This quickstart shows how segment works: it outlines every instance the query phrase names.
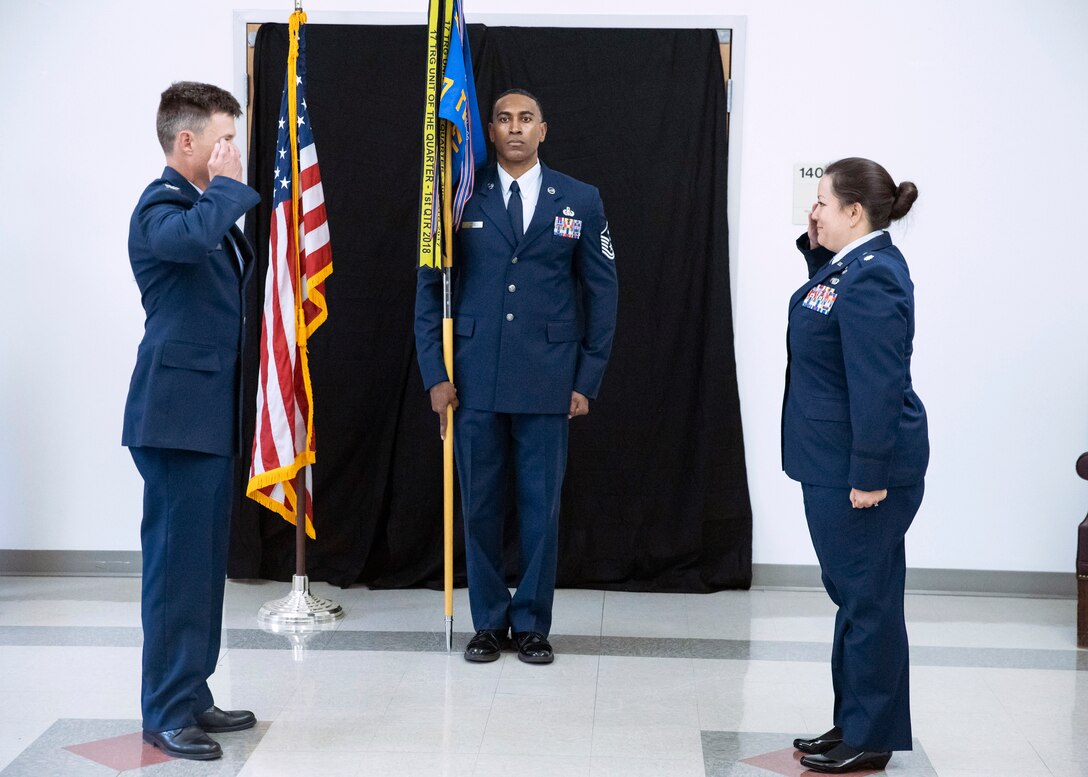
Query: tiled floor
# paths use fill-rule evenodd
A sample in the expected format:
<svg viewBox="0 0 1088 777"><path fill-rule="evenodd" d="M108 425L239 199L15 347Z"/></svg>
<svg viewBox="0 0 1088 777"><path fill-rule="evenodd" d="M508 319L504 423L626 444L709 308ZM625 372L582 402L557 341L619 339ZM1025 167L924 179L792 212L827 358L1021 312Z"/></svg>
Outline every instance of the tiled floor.
<svg viewBox="0 0 1088 777"><path fill-rule="evenodd" d="M227 595L226 642L212 685L219 706L251 708L262 723L250 732L217 735L226 755L218 762L165 761L139 743L139 580L119 578L0 578L0 777L36 777L221 775L228 777L506 777L749 777L803 774L789 743L796 735L819 733L829 726L831 700L829 658L833 608L822 591L766 590L699 595L661 595L565 590L557 594L553 640L559 656L552 666L526 666L510 653L494 664L472 665L444 652L441 592L341 590L314 583L313 591L342 603L347 615L335 631L313 634L300 646L256 628L259 604L287 593L286 583L230 582ZM1088 777L1088 652L1075 650L1075 602L1069 600L909 595L907 608L912 645L912 683L915 750L895 755L886 773L903 777ZM455 595L456 646L463 647L470 626L465 591Z"/></svg>

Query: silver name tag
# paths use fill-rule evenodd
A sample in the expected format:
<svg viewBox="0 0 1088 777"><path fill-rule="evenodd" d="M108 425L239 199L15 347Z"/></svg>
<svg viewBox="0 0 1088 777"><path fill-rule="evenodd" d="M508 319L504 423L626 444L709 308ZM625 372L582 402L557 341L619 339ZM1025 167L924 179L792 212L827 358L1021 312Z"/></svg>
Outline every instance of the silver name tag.
<svg viewBox="0 0 1088 777"><path fill-rule="evenodd" d="M483 221L464 221L460 224L462 229L466 229L483 228Z"/></svg>

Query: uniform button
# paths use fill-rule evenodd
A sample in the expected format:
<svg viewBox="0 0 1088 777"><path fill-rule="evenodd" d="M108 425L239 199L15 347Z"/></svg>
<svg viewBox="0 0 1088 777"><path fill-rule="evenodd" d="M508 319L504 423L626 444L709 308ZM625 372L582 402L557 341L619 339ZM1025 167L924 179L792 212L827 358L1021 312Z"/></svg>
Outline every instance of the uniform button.
<svg viewBox="0 0 1088 777"><path fill-rule="evenodd" d="M510 313L506 314L506 320L509 321L513 321L514 319L514 314Z"/></svg>
<svg viewBox="0 0 1088 777"><path fill-rule="evenodd" d="M518 263L518 257L514 256L511 261L513 265Z"/></svg>
<svg viewBox="0 0 1088 777"><path fill-rule="evenodd" d="M516 291L516 285L512 284L511 283L508 287L508 291L512 293Z"/></svg>

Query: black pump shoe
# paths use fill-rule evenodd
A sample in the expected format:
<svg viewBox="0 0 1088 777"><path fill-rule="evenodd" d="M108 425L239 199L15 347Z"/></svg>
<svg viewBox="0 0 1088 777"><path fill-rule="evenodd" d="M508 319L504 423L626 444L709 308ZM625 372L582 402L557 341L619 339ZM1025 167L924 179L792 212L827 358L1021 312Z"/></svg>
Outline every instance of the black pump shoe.
<svg viewBox="0 0 1088 777"><path fill-rule="evenodd" d="M893 753L884 752L858 751L845 744L839 744L827 753L803 756L800 760L800 764L810 770L822 773L839 774L865 770L883 770L890 760Z"/></svg>
<svg viewBox="0 0 1088 777"><path fill-rule="evenodd" d="M809 739L796 738L793 742L793 747L797 750L809 754L824 754L843 742L843 734L842 729L836 726L825 733L816 737Z"/></svg>

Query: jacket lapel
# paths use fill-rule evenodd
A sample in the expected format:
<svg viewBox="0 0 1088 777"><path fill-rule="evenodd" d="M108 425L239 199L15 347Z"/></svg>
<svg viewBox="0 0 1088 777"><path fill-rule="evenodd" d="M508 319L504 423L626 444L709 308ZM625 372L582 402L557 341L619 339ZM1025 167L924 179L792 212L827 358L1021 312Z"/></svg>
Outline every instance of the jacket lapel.
<svg viewBox="0 0 1088 777"><path fill-rule="evenodd" d="M505 239L509 242L512 247L516 245L510 220L503 199L501 185L498 180L497 169L493 166L488 171L481 182L482 185L475 190L474 195L479 197L481 208L486 218L491 221Z"/></svg>
<svg viewBox="0 0 1088 777"><path fill-rule="evenodd" d="M241 276L244 281L248 276L252 274L254 254L252 249L242 230L236 225L232 225L230 229L230 233L240 257L241 263Z"/></svg>
<svg viewBox="0 0 1088 777"><path fill-rule="evenodd" d="M562 199L562 193L558 187L557 177L550 168L541 163L541 184L533 217L522 239L517 246L519 251L525 245L534 240L553 223L554 204Z"/></svg>

